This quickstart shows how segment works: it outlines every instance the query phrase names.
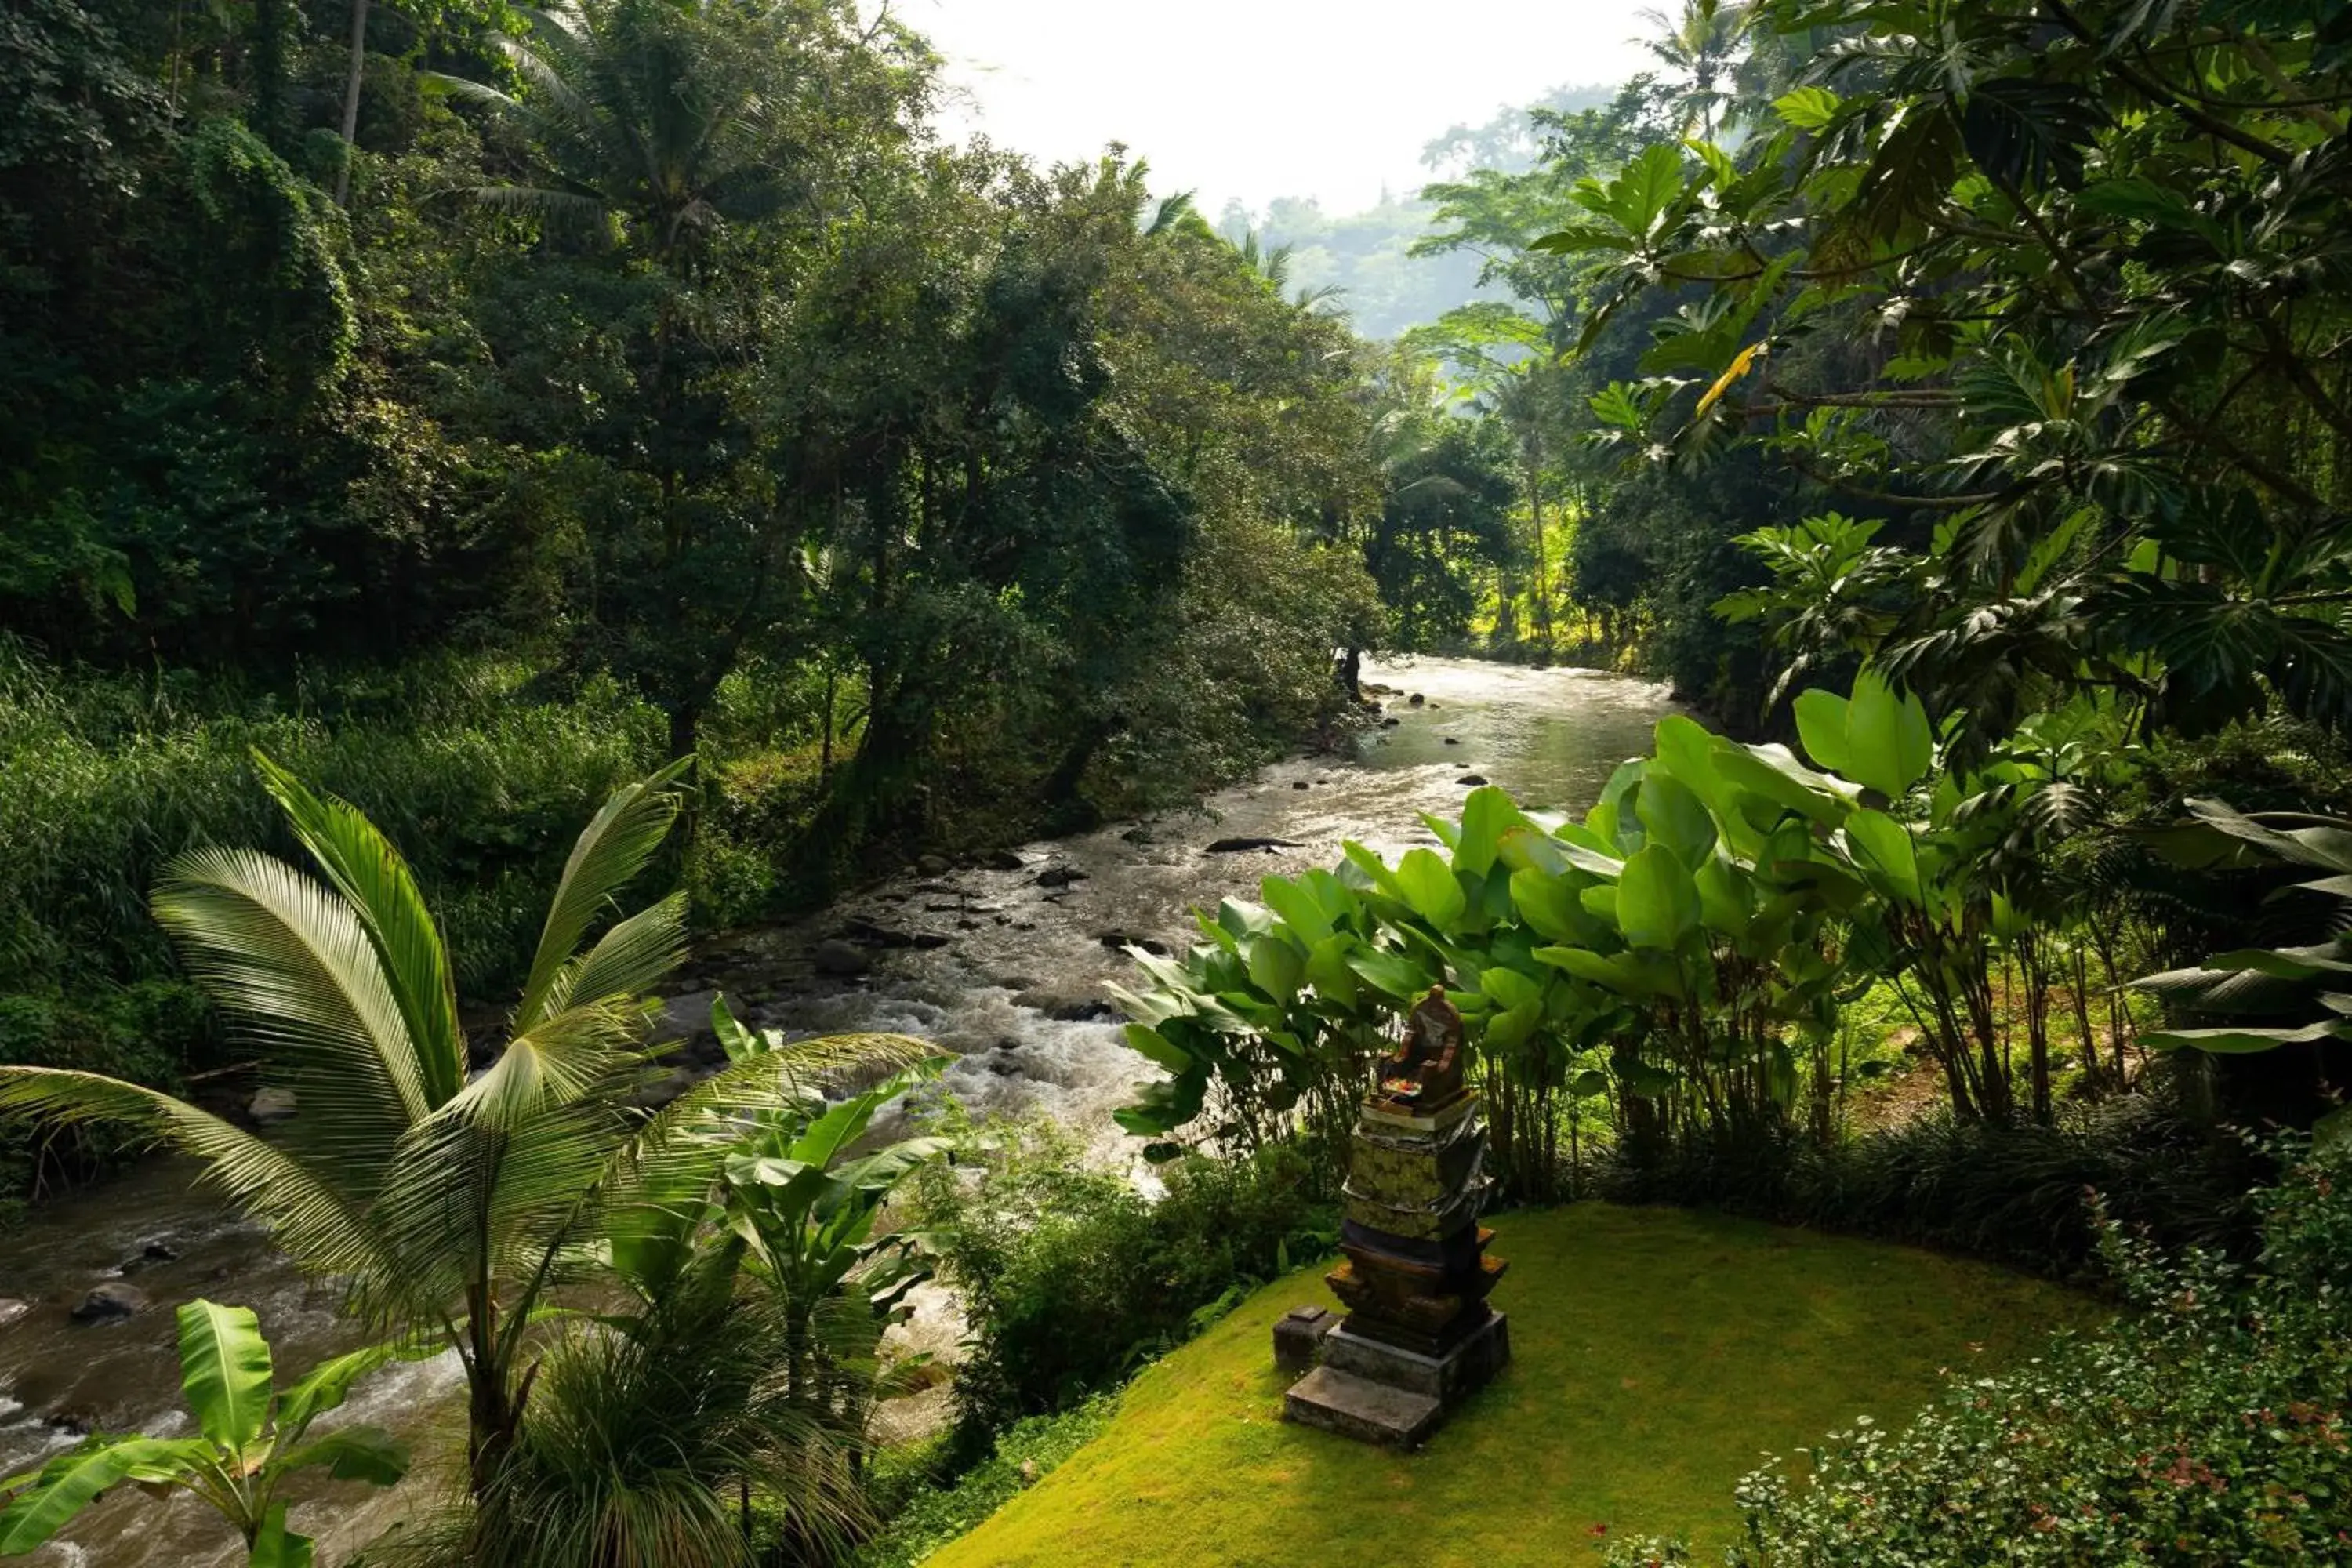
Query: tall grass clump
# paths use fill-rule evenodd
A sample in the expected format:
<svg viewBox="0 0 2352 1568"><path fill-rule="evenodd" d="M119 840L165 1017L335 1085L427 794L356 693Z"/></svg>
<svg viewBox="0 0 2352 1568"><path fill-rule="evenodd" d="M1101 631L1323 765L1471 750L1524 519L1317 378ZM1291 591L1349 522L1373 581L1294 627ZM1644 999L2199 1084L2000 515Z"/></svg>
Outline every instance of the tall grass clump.
<svg viewBox="0 0 2352 1568"><path fill-rule="evenodd" d="M391 673L298 679L291 691L260 689L183 670L145 676L62 669L0 641L0 969L21 989L127 983L168 973L168 955L146 903L157 870L173 856L206 841L279 845L282 832L249 760L256 748L361 807L397 842L414 847L415 869L468 965L458 984L478 994L510 979L528 952L539 907L578 822L620 783L659 760L660 717L609 682L591 679L561 693L541 689L524 663L442 657Z"/></svg>

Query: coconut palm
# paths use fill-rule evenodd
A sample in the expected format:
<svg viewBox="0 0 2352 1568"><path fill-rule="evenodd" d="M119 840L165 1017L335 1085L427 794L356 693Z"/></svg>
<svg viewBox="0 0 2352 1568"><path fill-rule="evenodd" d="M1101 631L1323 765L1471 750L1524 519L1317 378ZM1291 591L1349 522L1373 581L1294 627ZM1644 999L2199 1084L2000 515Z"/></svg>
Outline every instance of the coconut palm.
<svg viewBox="0 0 2352 1568"><path fill-rule="evenodd" d="M1653 37L1640 41L1668 72L1680 134L1707 140L1725 123L1733 95L1728 89L1744 42L1748 21L1748 7L1738 0L1685 0L1679 13L1672 16L1656 9L1645 9L1638 15L1654 29Z"/></svg>
<svg viewBox="0 0 2352 1568"><path fill-rule="evenodd" d="M488 104L514 122L541 156L541 177L535 183L480 186L469 194L488 204L583 226L617 223L627 241L668 262L682 258L694 241L725 223L757 219L778 212L801 187L786 153L778 93L791 90L791 62L803 46L791 7L746 7L728 0L556 0L525 11L528 37L499 40L521 89L513 93L464 78L437 76L430 79L453 96Z"/></svg>
<svg viewBox="0 0 2352 1568"><path fill-rule="evenodd" d="M446 948L404 859L359 811L257 756L257 766L319 875L252 849L202 847L173 863L153 903L189 969L257 1055L264 1083L293 1091L297 1110L280 1137L268 1141L167 1094L99 1075L56 1068L0 1068L0 1110L126 1124L205 1163L205 1180L264 1224L307 1271L348 1281L352 1310L386 1331L440 1338L461 1357L468 1383L472 1482L478 1496L512 1443L530 1391L534 1317L553 1288L580 1273L616 1191L676 1181L677 1166L715 1177L725 1146L705 1135L709 1122L799 1102L809 1078L856 1063L914 1061L924 1047L897 1037L858 1036L804 1041L718 1073L654 1113L641 1105L661 1053L646 1047L650 989L684 957L683 897L675 894L614 921L615 901L661 845L679 810L677 763L616 792L580 836L559 882L527 979L492 1061L472 1075Z"/></svg>

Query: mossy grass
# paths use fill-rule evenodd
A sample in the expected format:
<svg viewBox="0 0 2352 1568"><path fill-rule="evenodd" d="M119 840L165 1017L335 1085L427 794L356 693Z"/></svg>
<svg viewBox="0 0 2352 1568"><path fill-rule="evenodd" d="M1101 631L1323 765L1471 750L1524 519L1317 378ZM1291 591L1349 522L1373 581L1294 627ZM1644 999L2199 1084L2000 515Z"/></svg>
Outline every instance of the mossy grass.
<svg viewBox="0 0 2352 1568"><path fill-rule="evenodd" d="M1898 1423L1935 1395L1944 1372L1969 1376L2027 1358L2054 1328L2095 1321L2105 1310L2089 1298L1979 1262L1718 1215L1590 1203L1499 1216L1494 1251L1512 1263L1496 1300L1510 1316L1515 1361L1417 1455L1397 1455L1280 1421L1284 1381L1270 1363L1269 1326L1292 1305L1329 1300L1317 1266L1260 1289L1220 1324L1139 1376L1107 1430L978 1529L929 1559L932 1568L1265 1565L1387 1559L1475 1568L1598 1562L1610 1538L1631 1533L1689 1536L1708 1561L1737 1530L1732 1487L1767 1452L1789 1453L1861 1415Z"/></svg>

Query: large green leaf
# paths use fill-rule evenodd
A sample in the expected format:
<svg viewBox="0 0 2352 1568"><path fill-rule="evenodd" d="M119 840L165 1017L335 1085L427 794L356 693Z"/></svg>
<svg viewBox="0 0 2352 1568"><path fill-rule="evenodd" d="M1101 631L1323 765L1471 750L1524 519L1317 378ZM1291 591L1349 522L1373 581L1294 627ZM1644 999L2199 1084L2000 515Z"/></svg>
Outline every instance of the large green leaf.
<svg viewBox="0 0 2352 1568"><path fill-rule="evenodd" d="M1695 868L1710 856L1717 840L1716 825L1705 803L1692 789L1663 771L1653 769L1644 778L1635 795L1636 813L1645 829L1650 843L1667 846L1687 867Z"/></svg>
<svg viewBox="0 0 2352 1568"><path fill-rule="evenodd" d="M1697 926L1700 912L1699 899L1692 871L1673 850L1654 842L1644 847L1627 860L1617 888L1617 919L1627 942L1637 948L1672 950Z"/></svg>
<svg viewBox="0 0 2352 1568"><path fill-rule="evenodd" d="M1359 977L1393 999L1413 1001L1428 991L1434 983L1433 978L1419 966L1394 951L1373 948L1358 943L1348 953L1346 963Z"/></svg>
<svg viewBox="0 0 2352 1568"><path fill-rule="evenodd" d="M1318 942L1307 960L1306 975L1318 996L1342 1008L1354 1008L1360 994L1361 984L1349 960L1356 945L1356 939L1343 933L1334 935Z"/></svg>
<svg viewBox="0 0 2352 1568"><path fill-rule="evenodd" d="M2312 1044L2329 1040L2352 1039L2352 1027L2332 1020L2295 1028L2264 1028L2235 1026L2147 1031L2139 1036L2142 1044L2159 1050L2194 1049L2211 1054L2255 1054L2294 1044Z"/></svg>
<svg viewBox="0 0 2352 1568"><path fill-rule="evenodd" d="M1263 879L1260 887L1262 901L1309 948L1332 935L1332 925L1319 900L1304 886L1288 879L1270 876Z"/></svg>
<svg viewBox="0 0 2352 1568"><path fill-rule="evenodd" d="M272 1358L252 1310L196 1300L177 1308L178 1351L184 1392L205 1437L230 1454L240 1454L259 1437L268 1423L273 1389Z"/></svg>
<svg viewBox="0 0 2352 1568"><path fill-rule="evenodd" d="M1845 698L1826 689L1815 688L1799 693L1792 705L1801 740L1806 753L1815 766L1832 773L1847 773L1850 768L1847 737L1849 702Z"/></svg>
<svg viewBox="0 0 2352 1568"><path fill-rule="evenodd" d="M1296 949L1281 936L1270 931L1245 938L1244 943L1244 955L1251 981L1261 992L1286 1005L1295 998L1305 977L1305 962Z"/></svg>
<svg viewBox="0 0 2352 1568"><path fill-rule="evenodd" d="M353 1426L341 1428L290 1451L283 1460L287 1468L325 1465L333 1479L362 1481L380 1488L397 1484L406 1474L411 1461L409 1447L382 1428L372 1426Z"/></svg>
<svg viewBox="0 0 2352 1568"><path fill-rule="evenodd" d="M1552 875L1532 867L1514 873L1509 885L1515 907L1520 920L1542 936L1558 942L1580 940L1587 929L1588 918L1569 878Z"/></svg>
<svg viewBox="0 0 2352 1568"><path fill-rule="evenodd" d="M1892 799L1899 799L1929 773L1933 758L1932 733L1923 703L1915 696L1898 692L1875 673L1866 670L1857 677L1846 715L1846 765L1838 771Z"/></svg>
<svg viewBox="0 0 2352 1568"><path fill-rule="evenodd" d="M255 1538L247 1561L247 1568L312 1568L314 1545L310 1538L289 1532L286 1526L286 1504L272 1505Z"/></svg>
<svg viewBox="0 0 2352 1568"><path fill-rule="evenodd" d="M1423 847L1407 851L1395 868L1394 876L1405 903L1440 932L1448 932L1456 928L1466 909L1466 897L1450 865L1434 852Z"/></svg>
<svg viewBox="0 0 2352 1568"><path fill-rule="evenodd" d="M1895 895L1915 905L1922 901L1923 894L1914 837L1905 826L1879 812L1864 809L1855 811L1846 823L1844 830L1856 847L1865 868L1875 870Z"/></svg>
<svg viewBox="0 0 2352 1568"><path fill-rule="evenodd" d="M1455 846L1455 863L1461 868L1482 876L1494 866L1504 834L1528 826L1525 818L1503 790L1489 785L1475 788L1464 804L1459 838Z"/></svg>
<svg viewBox="0 0 2352 1568"><path fill-rule="evenodd" d="M34 1480L0 1510L0 1556L23 1555L44 1544L101 1493L130 1479L160 1479L200 1461L208 1445L191 1439L94 1437L45 1464Z"/></svg>

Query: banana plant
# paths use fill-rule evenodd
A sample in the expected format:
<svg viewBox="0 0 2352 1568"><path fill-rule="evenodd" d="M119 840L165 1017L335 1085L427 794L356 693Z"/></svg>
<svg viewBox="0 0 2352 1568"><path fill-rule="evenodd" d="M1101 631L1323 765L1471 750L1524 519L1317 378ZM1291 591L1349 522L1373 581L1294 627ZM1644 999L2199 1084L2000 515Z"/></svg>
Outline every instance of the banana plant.
<svg viewBox="0 0 2352 1568"><path fill-rule="evenodd" d="M0 1557L26 1554L43 1545L107 1490L129 1481L153 1494L186 1490L217 1511L246 1542L249 1568L309 1568L314 1543L287 1528L284 1484L298 1472L323 1468L331 1479L386 1487L399 1482L410 1466L406 1446L373 1426L349 1426L312 1437L313 1422L342 1403L356 1379L406 1352L401 1346L375 1345L331 1359L282 1390L277 1386L271 1353L252 1310L198 1300L177 1309L178 1348L184 1397L200 1434L180 1439L94 1434L35 1471L0 1480Z"/></svg>

